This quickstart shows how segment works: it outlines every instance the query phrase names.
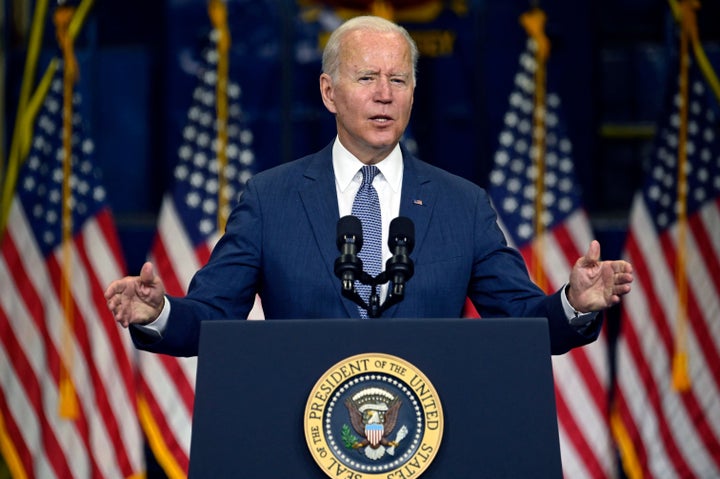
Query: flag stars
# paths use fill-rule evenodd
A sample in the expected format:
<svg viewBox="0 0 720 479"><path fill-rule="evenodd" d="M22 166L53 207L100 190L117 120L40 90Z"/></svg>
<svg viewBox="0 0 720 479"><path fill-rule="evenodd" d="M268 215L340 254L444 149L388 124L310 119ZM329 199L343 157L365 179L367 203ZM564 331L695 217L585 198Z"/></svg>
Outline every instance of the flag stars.
<svg viewBox="0 0 720 479"><path fill-rule="evenodd" d="M228 164L225 169L225 178L230 181L234 180L237 177L238 171L237 167L233 164Z"/></svg>
<svg viewBox="0 0 720 479"><path fill-rule="evenodd" d="M505 131L501 133L500 137L500 141L501 145L507 148L507 147L511 146L514 140L513 134L507 131Z"/></svg>
<svg viewBox="0 0 720 479"><path fill-rule="evenodd" d="M515 212L519 206L517 199L513 196L507 196L503 201L503 210L511 214Z"/></svg>
<svg viewBox="0 0 720 479"><path fill-rule="evenodd" d="M535 212L533 205L529 203L525 204L520 207L520 215L523 219L528 220L532 220L534 216Z"/></svg>
<svg viewBox="0 0 720 479"><path fill-rule="evenodd" d="M212 65L216 65L218 61L219 57L218 51L214 50L210 50L210 49L205 52L204 57L205 61L210 64Z"/></svg>
<svg viewBox="0 0 720 479"><path fill-rule="evenodd" d="M93 187L93 199L97 202L105 202L106 200L106 192L105 188L98 184L94 189Z"/></svg>
<svg viewBox="0 0 720 479"><path fill-rule="evenodd" d="M212 220L204 219L199 221L198 227L199 231L205 236L209 236L209 235L213 234L216 228L216 222Z"/></svg>
<svg viewBox="0 0 720 479"><path fill-rule="evenodd" d="M558 167L560 171L567 174L573 171L573 164L569 157L568 159L566 156L566 158L562 158L559 163Z"/></svg>
<svg viewBox="0 0 720 479"><path fill-rule="evenodd" d="M211 140L210 136L206 133L205 132L201 132L198 136L196 142L199 147L203 148L207 148L211 145Z"/></svg>
<svg viewBox="0 0 720 479"><path fill-rule="evenodd" d="M239 102L242 92L239 84L229 81L226 91L228 101L228 118L225 125L219 125L215 109L215 85L218 80L214 65L219 60L215 48L208 48L203 55L203 63L197 70L198 87L193 91L193 104L188 108L187 125L183 131L183 144L178 150L179 161L175 169L175 201L182 203L178 209L183 212L183 222L194 243L209 240L217 231L217 214L221 205L225 216L231 206L219 200L232 198L251 174L246 167L254 162L254 156L250 148L253 138L251 132L242 125L243 111ZM222 173L226 181L221 192L219 174L221 165L218 156L221 146L217 136L218 129L222 126L226 127L228 143L223 146L226 160ZM215 32L214 39L219 38Z"/></svg>
<svg viewBox="0 0 720 479"><path fill-rule="evenodd" d="M195 127L193 126L187 126L183 131L183 138L187 141L194 141L197 135L197 131Z"/></svg>
<svg viewBox="0 0 720 479"><path fill-rule="evenodd" d="M524 100L523 101L523 97L520 93L516 92L513 92L510 97L509 101L511 106L515 108L519 108L522 104Z"/></svg>
<svg viewBox="0 0 720 479"><path fill-rule="evenodd" d="M206 166L208 162L208 158L206 154L204 152L200 151L195 153L193 157L193 162L194 166L198 168L202 168Z"/></svg>
<svg viewBox="0 0 720 479"><path fill-rule="evenodd" d="M525 163L522 159L518 158L514 158L510 164L510 170L516 174L520 174L524 171L526 167Z"/></svg>
<svg viewBox="0 0 720 479"><path fill-rule="evenodd" d="M520 58L519 63L525 70L529 72L534 73L536 66L536 62L534 57L527 53L523 53Z"/></svg>
<svg viewBox="0 0 720 479"><path fill-rule="evenodd" d="M522 73L518 73L515 77L515 85L528 94L532 92L534 88L534 83L532 79L526 75Z"/></svg>
<svg viewBox="0 0 720 479"><path fill-rule="evenodd" d="M194 171L190 176L190 184L195 188L201 188L205 180L205 178L203 174L197 171Z"/></svg>
<svg viewBox="0 0 720 479"><path fill-rule="evenodd" d="M523 139L518 139L515 143L514 147L516 152L519 154L523 154L527 152L529 148L527 141Z"/></svg>
<svg viewBox="0 0 720 479"><path fill-rule="evenodd" d="M248 166L252 165L255 160L255 152L254 154L251 150L245 149L240 154L240 161L244 166Z"/></svg>
<svg viewBox="0 0 720 479"><path fill-rule="evenodd" d="M533 236L534 230L532 226L528 223L523 223L518 226L517 233L518 237L525 241L529 239Z"/></svg>
<svg viewBox="0 0 720 479"><path fill-rule="evenodd" d="M202 126L206 128L208 128L212 126L215 120L214 115L213 115L208 112L203 112L198 119L198 123Z"/></svg>
<svg viewBox="0 0 720 479"><path fill-rule="evenodd" d="M191 121L197 121L201 114L202 114L202 110L197 106L192 106L188 111L187 118Z"/></svg>
<svg viewBox="0 0 720 479"><path fill-rule="evenodd" d="M213 195L217 194L219 187L218 181L216 179L212 178L205 183L205 190L208 194Z"/></svg>
<svg viewBox="0 0 720 479"><path fill-rule="evenodd" d="M217 80L217 75L215 71L213 70L208 70L204 72L203 77L203 81L208 84L213 86L216 84Z"/></svg>
<svg viewBox="0 0 720 479"><path fill-rule="evenodd" d="M509 156L506 151L507 150L499 150L495 155L495 164L498 166L502 167L506 165L509 161Z"/></svg>
<svg viewBox="0 0 720 479"><path fill-rule="evenodd" d="M215 214L217 210L217 203L213 198L209 197L202 202L202 208L204 213L209 214Z"/></svg>
<svg viewBox="0 0 720 479"><path fill-rule="evenodd" d="M505 180L505 176L503 172L500 170L496 169L491 172L490 176L490 180L492 184L497 185L501 185Z"/></svg>
<svg viewBox="0 0 720 479"><path fill-rule="evenodd" d="M558 202L558 208L564 213L568 213L572 210L573 204L573 202L567 197L562 197Z"/></svg>
<svg viewBox="0 0 720 479"><path fill-rule="evenodd" d="M240 183L244 185L252 176L251 172L248 170L243 170L239 177Z"/></svg>
<svg viewBox="0 0 720 479"><path fill-rule="evenodd" d="M230 99L235 100L239 99L241 95L241 88L238 84L230 83L227 88L227 94ZM240 110L240 104L236 103L232 105L236 110Z"/></svg>
<svg viewBox="0 0 720 479"><path fill-rule="evenodd" d="M522 186L522 182L517 178L511 178L506 184L508 191L514 194L517 194L520 190Z"/></svg>
<svg viewBox="0 0 720 479"><path fill-rule="evenodd" d="M522 119L518 124L518 131L523 134L527 134L531 131L532 127L530 121L526 120L528 119Z"/></svg>
<svg viewBox="0 0 720 479"><path fill-rule="evenodd" d="M200 205L201 201L201 197L200 196L197 192L193 191L186 196L186 205L191 208L196 208Z"/></svg>
<svg viewBox="0 0 720 479"><path fill-rule="evenodd" d="M181 164L176 167L174 177L175 175L176 180L181 182L185 180L186 180L189 175L189 170L186 166Z"/></svg>

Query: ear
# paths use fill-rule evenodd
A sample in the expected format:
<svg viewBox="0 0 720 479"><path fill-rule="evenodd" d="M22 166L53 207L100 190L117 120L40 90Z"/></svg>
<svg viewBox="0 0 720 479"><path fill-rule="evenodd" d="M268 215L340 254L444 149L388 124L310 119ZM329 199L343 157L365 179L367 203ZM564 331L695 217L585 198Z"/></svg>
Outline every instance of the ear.
<svg viewBox="0 0 720 479"><path fill-rule="evenodd" d="M322 73L319 78L320 90L322 99L325 106L330 112L334 114L337 113L334 100L334 90L332 80L327 73Z"/></svg>

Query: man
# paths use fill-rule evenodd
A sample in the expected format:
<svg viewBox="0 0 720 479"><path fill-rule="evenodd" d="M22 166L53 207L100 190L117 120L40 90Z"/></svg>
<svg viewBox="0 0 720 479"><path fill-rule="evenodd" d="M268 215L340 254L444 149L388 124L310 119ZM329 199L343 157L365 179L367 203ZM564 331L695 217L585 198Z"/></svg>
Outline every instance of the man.
<svg viewBox="0 0 720 479"><path fill-rule="evenodd" d="M460 317L466 296L471 299L482 316L509 316L548 317L552 352L558 354L596 339L602 322L594 313L617 303L630 289L632 266L625 261L600 261L600 245L593 240L586 255L576 262L566 287L548 297L530 281L521 255L506 245L485 191L472 183L415 159L399 142L409 121L413 100L418 49L404 28L376 17L359 17L348 21L332 34L324 53L320 87L323 103L336 118L337 138L322 151L260 173L251 179L207 265L195 274L185 298L168 298L150 263L145 263L139 276L122 278L109 285L104 296L118 323L130 329L137 348L174 355L196 355L201 320L245 318L252 307L256 293L260 295L266 319L359 317L364 311L341 294L341 285L333 270L338 253L335 240L337 219L354 212L353 202L359 189L375 190L380 209L383 259L391 257L387 241L389 221L399 215L409 218L415 224L414 275L407 285L404 300L386 310L382 317ZM373 165L380 169L371 184L363 186L362 166Z"/></svg>

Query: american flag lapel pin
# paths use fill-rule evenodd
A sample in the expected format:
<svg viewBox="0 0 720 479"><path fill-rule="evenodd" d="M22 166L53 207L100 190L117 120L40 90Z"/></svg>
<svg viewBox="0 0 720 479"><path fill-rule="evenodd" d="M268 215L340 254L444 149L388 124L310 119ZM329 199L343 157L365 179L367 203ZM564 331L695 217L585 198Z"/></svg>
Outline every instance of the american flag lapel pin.
<svg viewBox="0 0 720 479"><path fill-rule="evenodd" d="M423 206L425 206L422 200L418 199L414 199L413 202L414 205Z"/></svg>

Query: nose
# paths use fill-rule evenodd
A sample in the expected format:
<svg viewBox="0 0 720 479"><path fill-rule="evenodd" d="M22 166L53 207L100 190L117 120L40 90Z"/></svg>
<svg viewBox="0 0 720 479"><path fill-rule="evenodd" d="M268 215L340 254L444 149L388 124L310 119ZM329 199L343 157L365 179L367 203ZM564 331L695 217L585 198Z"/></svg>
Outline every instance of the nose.
<svg viewBox="0 0 720 479"><path fill-rule="evenodd" d="M390 79L385 77L380 77L376 83L375 96L376 101L384 103L388 103L392 101L392 89Z"/></svg>

